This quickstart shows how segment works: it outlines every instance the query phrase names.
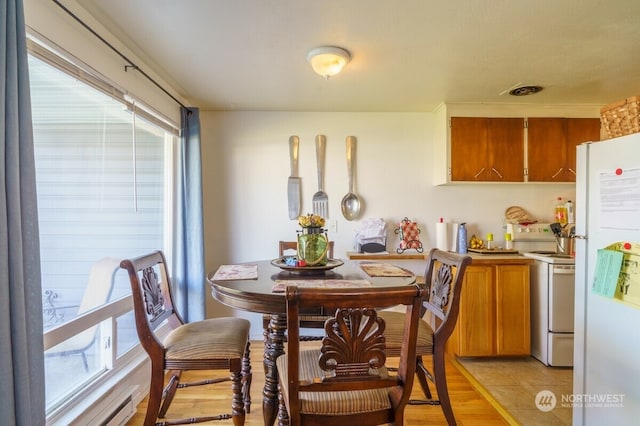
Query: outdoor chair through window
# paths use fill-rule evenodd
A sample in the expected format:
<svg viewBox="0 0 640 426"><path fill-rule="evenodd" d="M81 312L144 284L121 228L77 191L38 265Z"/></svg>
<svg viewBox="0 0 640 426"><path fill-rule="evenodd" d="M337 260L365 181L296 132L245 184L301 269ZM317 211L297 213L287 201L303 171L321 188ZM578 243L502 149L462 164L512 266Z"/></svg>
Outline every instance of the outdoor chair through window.
<svg viewBox="0 0 640 426"><path fill-rule="evenodd" d="M85 314L107 303L111 295L114 285L114 277L119 265L119 259L108 257L104 257L92 265L86 287L81 301L79 305L75 317ZM45 357L61 357L75 355L80 355L85 372L89 372L89 365L87 356L87 352L93 347L98 336L99 325L94 325L82 331L69 339L64 341L45 352Z"/></svg>

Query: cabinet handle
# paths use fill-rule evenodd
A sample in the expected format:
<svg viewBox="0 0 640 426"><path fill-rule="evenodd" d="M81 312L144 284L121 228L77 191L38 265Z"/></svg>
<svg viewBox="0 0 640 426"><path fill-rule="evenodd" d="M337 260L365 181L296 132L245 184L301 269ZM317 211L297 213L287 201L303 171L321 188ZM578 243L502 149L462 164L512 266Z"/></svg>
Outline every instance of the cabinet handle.
<svg viewBox="0 0 640 426"><path fill-rule="evenodd" d="M552 174L552 178L555 178L556 177L562 172L563 168L560 168L553 176Z"/></svg>
<svg viewBox="0 0 640 426"><path fill-rule="evenodd" d="M478 178L479 175L483 173L482 172L486 169L483 167L478 173L474 175L474 178Z"/></svg>
<svg viewBox="0 0 640 426"><path fill-rule="evenodd" d="M568 169L575 177L576 175L576 173L573 169L569 168Z"/></svg>
<svg viewBox="0 0 640 426"><path fill-rule="evenodd" d="M500 179L503 179L503 177L496 169L492 167L491 170L496 174L497 174Z"/></svg>

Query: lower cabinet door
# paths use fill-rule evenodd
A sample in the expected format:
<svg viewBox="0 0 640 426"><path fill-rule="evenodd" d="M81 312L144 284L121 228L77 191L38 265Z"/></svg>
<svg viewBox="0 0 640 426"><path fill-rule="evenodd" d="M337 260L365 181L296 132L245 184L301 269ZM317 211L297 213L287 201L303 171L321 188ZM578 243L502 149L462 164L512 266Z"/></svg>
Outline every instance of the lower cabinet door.
<svg viewBox="0 0 640 426"><path fill-rule="evenodd" d="M466 268L462 291L460 309L457 324L457 356L489 356L494 353L495 327L493 316L493 304L494 296L493 289L492 266L470 266Z"/></svg>
<svg viewBox="0 0 640 426"><path fill-rule="evenodd" d="M448 352L461 356L495 356L530 355L531 351L530 290L529 264L499 264L497 265L471 265L466 268L461 297L459 315L455 331L449 340Z"/></svg>
<svg viewBox="0 0 640 426"><path fill-rule="evenodd" d="M530 313L530 288L529 267L525 265L496 265L496 355L530 355L531 342L530 331L531 326Z"/></svg>

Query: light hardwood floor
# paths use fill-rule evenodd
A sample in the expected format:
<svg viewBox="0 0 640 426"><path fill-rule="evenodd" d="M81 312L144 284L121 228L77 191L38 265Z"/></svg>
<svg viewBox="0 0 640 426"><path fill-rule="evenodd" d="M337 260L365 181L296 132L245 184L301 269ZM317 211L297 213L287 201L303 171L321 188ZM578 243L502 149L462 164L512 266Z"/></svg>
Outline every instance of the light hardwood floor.
<svg viewBox="0 0 640 426"><path fill-rule="evenodd" d="M446 365L450 396L456 420L460 426L470 425L485 426L515 424L508 414L500 412L485 398L457 368L457 362L451 361ZM207 414L217 414L230 412L230 383L226 382L221 384L195 387L179 390L168 412L167 419L189 417ZM245 425L250 426L262 426L262 389L264 385L264 376L262 363L263 349L263 342L252 342L252 354L251 358L253 373L251 413L247 415ZM440 406L407 406L405 413L405 426L447 425ZM126 426L142 425L146 408L146 399L137 406L137 412ZM199 380L211 376L211 372L184 372L183 378L189 380ZM424 398L416 381L411 397L418 399ZM232 420L226 420L199 424L224 425L232 425ZM224 375L224 372L214 372L215 376ZM435 385L431 389L435 394ZM427 365L430 360L424 360Z"/></svg>

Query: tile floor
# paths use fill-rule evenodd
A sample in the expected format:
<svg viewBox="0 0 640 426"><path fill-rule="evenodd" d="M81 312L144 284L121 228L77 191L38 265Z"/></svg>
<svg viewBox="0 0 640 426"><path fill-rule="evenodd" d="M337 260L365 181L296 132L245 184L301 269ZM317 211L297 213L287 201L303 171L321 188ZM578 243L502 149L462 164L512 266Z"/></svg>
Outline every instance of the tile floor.
<svg viewBox="0 0 640 426"><path fill-rule="evenodd" d="M457 358L458 361L470 374L510 415L519 424L526 426L572 425L572 408L562 407L562 395L568 396L572 394L573 368L547 367L532 357L525 358ZM543 390L553 391L556 398L556 406L550 411L542 411L536 407L536 395Z"/></svg>

